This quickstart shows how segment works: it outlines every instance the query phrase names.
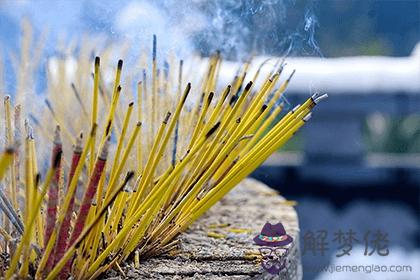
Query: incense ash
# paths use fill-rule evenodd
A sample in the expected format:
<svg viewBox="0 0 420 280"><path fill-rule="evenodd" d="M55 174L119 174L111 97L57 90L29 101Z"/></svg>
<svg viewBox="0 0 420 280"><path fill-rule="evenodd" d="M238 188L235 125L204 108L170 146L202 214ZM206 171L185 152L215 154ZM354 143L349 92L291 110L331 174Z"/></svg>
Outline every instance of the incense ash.
<svg viewBox="0 0 420 280"><path fill-rule="evenodd" d="M111 60L109 53L93 59L82 55L76 61L78 77L71 81L66 75L66 60L56 60L56 73L48 73L48 89L46 94L30 98L20 89L14 97L4 96L4 128L2 133L6 146L0 157L0 174L1 186L0 207L4 216L0 231L2 237L1 250L8 255L1 262L3 276L7 279L33 277L37 279L93 279L129 260L136 262L170 251L178 245L175 238L283 145L310 119L312 110L326 95L315 94L302 104L288 111L284 108L283 95L293 75L285 77L281 73L286 64L281 60L274 64L268 75L263 76L259 68L252 76L248 73L251 61L242 64L230 85L219 86L218 79L222 60L219 52L208 59L205 73L186 69L183 62L171 57L166 60L157 57L157 40L154 36L151 58L141 55L144 67L129 66L126 70L121 59L113 69L102 62Z"/></svg>

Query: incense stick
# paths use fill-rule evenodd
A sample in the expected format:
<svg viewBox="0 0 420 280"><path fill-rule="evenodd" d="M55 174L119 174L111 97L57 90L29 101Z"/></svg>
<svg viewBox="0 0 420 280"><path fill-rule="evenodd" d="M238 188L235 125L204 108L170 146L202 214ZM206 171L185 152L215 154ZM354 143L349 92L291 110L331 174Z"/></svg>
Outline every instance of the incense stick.
<svg viewBox="0 0 420 280"><path fill-rule="evenodd" d="M48 91L44 99L46 106L38 111L26 110L22 112L18 104L13 121L11 113L12 104L9 98L5 99L6 138L8 146L20 139L20 115L29 116L31 121L26 124L27 137L24 141L24 152L19 154L15 149L8 149L0 155L0 180L6 191L0 190L0 207L11 227L0 227L0 234L7 240L15 236L20 239L10 261L6 279L18 275L22 277L31 272L30 267L36 268L35 279L73 276L78 279L95 279L112 267L120 269L123 262L134 255L136 266L143 259L174 248L176 235L183 231L274 152L284 145L309 119L313 109L326 95L315 94L302 104L283 114L283 95L294 73L284 78L280 75L286 63L280 59L267 75L262 75L262 66L267 67L267 62L262 63L255 73L249 73L252 60L245 62L238 70L230 85L223 85L219 91L218 79L222 62L221 53L208 58L204 75L186 69L183 61L159 59L157 55L157 41L154 35L150 70L144 65L128 69L130 80L123 84L123 60L118 61L113 82L102 79L101 68L108 66L105 59L95 58L93 62L78 58L78 66L93 64L93 84L91 78L91 68L80 70L86 75L73 81L54 81L54 88L64 89L59 99ZM49 155L50 167L46 173L37 167L42 154L38 149ZM70 107L83 116L80 120L65 110L65 102L76 103ZM23 191L24 215L20 218L20 206L17 202L18 193ZM73 131L87 130L91 131L83 145L83 134L75 137ZM261 80L261 87L248 80L249 76ZM133 86L129 84L136 75L142 79ZM41 136L34 138L31 123ZM97 140L98 127L102 135ZM89 87L92 93L84 94ZM26 175L20 178L19 171Z"/></svg>

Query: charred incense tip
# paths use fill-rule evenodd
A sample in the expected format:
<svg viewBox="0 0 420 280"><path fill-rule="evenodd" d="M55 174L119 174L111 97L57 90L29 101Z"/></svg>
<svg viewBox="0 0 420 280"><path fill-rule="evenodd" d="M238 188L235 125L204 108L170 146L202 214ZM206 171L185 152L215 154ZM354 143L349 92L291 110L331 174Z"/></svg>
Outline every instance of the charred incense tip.
<svg viewBox="0 0 420 280"><path fill-rule="evenodd" d="M294 75L296 71L296 69L294 69L287 80L287 82L291 82L290 81Z"/></svg>
<svg viewBox="0 0 420 280"><path fill-rule="evenodd" d="M134 177L135 173L134 171L128 171L126 177L124 181L124 185L125 185Z"/></svg>
<svg viewBox="0 0 420 280"><path fill-rule="evenodd" d="M208 138L219 128L221 123L219 122L221 121L217 122L208 132L207 131L206 138Z"/></svg>
<svg viewBox="0 0 420 280"><path fill-rule="evenodd" d="M136 84L139 86L143 85L142 84L142 81L140 81Z"/></svg>
<svg viewBox="0 0 420 280"><path fill-rule="evenodd" d="M134 105L134 102L130 102L128 106L131 107Z"/></svg>
<svg viewBox="0 0 420 280"><path fill-rule="evenodd" d="M109 135L109 134L111 130L112 121L110 120L107 125L105 132L105 135Z"/></svg>
<svg viewBox="0 0 420 280"><path fill-rule="evenodd" d="M117 88L117 91L120 92L121 92L122 88L120 84Z"/></svg>
<svg viewBox="0 0 420 280"><path fill-rule="evenodd" d="M123 61L124 60L120 59L118 61L118 66L117 67L118 71L121 71L123 65Z"/></svg>
<svg viewBox="0 0 420 280"><path fill-rule="evenodd" d="M139 122L137 122L136 126L139 127L143 124L142 123L140 120Z"/></svg>
<svg viewBox="0 0 420 280"><path fill-rule="evenodd" d="M35 186L38 187L39 186L39 182L41 182L41 175L38 171L38 173L36 173L35 178Z"/></svg>
<svg viewBox="0 0 420 280"><path fill-rule="evenodd" d="M311 112L309 113L302 118L303 121L306 122L310 120L312 116L312 113Z"/></svg>
<svg viewBox="0 0 420 280"><path fill-rule="evenodd" d="M8 146L10 147L6 147L5 152L5 153L11 155L9 154L14 154L15 150L16 149L12 146Z"/></svg>
<svg viewBox="0 0 420 280"><path fill-rule="evenodd" d="M41 178L41 174L39 173L37 173L35 177L35 186L39 186L39 183Z"/></svg>
<svg viewBox="0 0 420 280"><path fill-rule="evenodd" d="M224 102L229 94L231 90L231 85L228 85L226 89L222 98L223 98L223 101L221 102Z"/></svg>
<svg viewBox="0 0 420 280"><path fill-rule="evenodd" d="M208 104L208 106L211 102L213 98L214 94L214 92L210 92L207 100Z"/></svg>
<svg viewBox="0 0 420 280"><path fill-rule="evenodd" d="M100 63L100 58L101 57L97 56L95 58L95 66L98 67L99 67Z"/></svg>
<svg viewBox="0 0 420 280"><path fill-rule="evenodd" d="M157 38L155 34L153 34L153 42L152 55L152 59L155 60L156 60L157 50Z"/></svg>
<svg viewBox="0 0 420 280"><path fill-rule="evenodd" d="M171 112L167 112L167 113L164 120L163 121L164 124L167 124L171 115Z"/></svg>
<svg viewBox="0 0 420 280"><path fill-rule="evenodd" d="M188 96L191 89L191 83L189 82L186 87L184 92L184 96L182 102L182 103L186 103L185 102Z"/></svg>
<svg viewBox="0 0 420 280"><path fill-rule="evenodd" d="M265 111L266 110L268 106L265 104L261 107L261 113Z"/></svg>
<svg viewBox="0 0 420 280"><path fill-rule="evenodd" d="M245 89L245 91L249 91L253 83L252 81L249 81L246 86Z"/></svg>
<svg viewBox="0 0 420 280"><path fill-rule="evenodd" d="M54 169L58 168L59 165L61 161L62 155L63 152L61 151L59 151L56 155L53 162L53 167Z"/></svg>
<svg viewBox="0 0 420 280"><path fill-rule="evenodd" d="M229 102L230 106L233 106L235 103L237 99L238 98L236 94L232 96L230 101Z"/></svg>
<svg viewBox="0 0 420 280"><path fill-rule="evenodd" d="M10 96L8 95L7 94L4 98L4 102L8 102L10 100Z"/></svg>

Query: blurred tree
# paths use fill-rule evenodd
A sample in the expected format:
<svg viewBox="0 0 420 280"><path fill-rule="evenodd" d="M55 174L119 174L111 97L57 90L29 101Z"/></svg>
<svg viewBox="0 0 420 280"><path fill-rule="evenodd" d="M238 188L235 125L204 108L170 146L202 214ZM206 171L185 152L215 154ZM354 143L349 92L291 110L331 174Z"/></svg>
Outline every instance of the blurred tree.
<svg viewBox="0 0 420 280"><path fill-rule="evenodd" d="M396 0L392 1L368 0L354 0L350 1L330 0L325 0L321 1L315 1L320 26L320 30L317 34L319 41L319 45L325 56L368 55L382 55L405 56L409 55L415 45L420 39L420 1L410 0ZM302 1L303 4L308 1Z"/></svg>

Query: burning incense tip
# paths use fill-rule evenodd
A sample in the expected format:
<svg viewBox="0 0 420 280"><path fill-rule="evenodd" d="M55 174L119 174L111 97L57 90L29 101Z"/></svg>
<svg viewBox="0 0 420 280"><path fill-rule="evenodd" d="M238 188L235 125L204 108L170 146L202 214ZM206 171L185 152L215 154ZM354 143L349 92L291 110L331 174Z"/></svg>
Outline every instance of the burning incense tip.
<svg viewBox="0 0 420 280"><path fill-rule="evenodd" d="M98 67L99 67L100 63L100 58L101 57L97 56L95 58L95 66Z"/></svg>

